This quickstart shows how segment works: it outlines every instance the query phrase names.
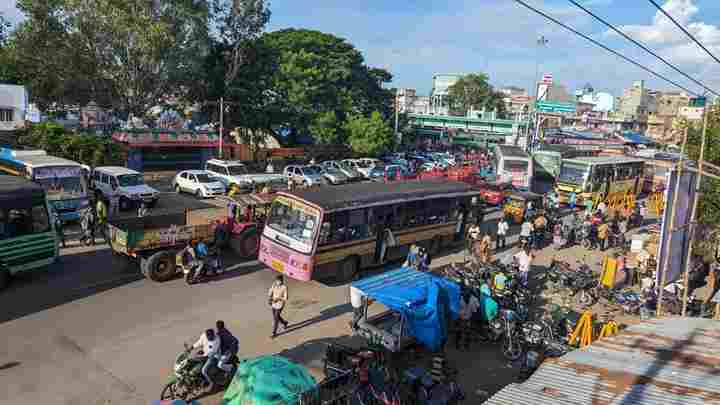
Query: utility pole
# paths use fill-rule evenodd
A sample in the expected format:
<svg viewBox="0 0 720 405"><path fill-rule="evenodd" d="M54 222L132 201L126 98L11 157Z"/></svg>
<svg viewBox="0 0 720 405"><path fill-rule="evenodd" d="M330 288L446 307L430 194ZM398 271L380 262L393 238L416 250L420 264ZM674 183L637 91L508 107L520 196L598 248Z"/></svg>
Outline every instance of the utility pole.
<svg viewBox="0 0 720 405"><path fill-rule="evenodd" d="M219 154L218 158L222 160L223 135L224 129L223 125L224 107L224 97L220 97L220 114L219 121L220 125L219 144Z"/></svg>
<svg viewBox="0 0 720 405"><path fill-rule="evenodd" d="M695 228L695 218L700 194L701 182L703 175L704 155L706 144L706 137L708 117L708 110L707 101L703 107L703 121L699 159L697 176L695 182L695 192L693 198L693 203L690 218L689 232L691 236L694 234ZM690 260L692 256L693 246L695 242L694 238L692 238L688 249L685 264L686 262L686 267L684 275L684 283L682 305L682 316L686 316L689 278L689 274L691 266Z"/></svg>
<svg viewBox="0 0 720 405"><path fill-rule="evenodd" d="M677 165L676 174L676 179L672 205L669 220L669 224L665 224L661 229L662 234L667 234L667 240L665 240L661 251L665 253L663 258L664 262L659 263L662 267L660 277L660 285L656 286L658 290L657 308L656 315L658 317L662 316L662 301L664 289L666 283L667 275L670 265L670 257L671 253L669 249L671 248L672 236L675 226L675 220L677 209L678 198L680 193L681 180L684 164L685 166L684 158L687 147L688 130L687 126L684 131L683 142L681 150L681 155Z"/></svg>

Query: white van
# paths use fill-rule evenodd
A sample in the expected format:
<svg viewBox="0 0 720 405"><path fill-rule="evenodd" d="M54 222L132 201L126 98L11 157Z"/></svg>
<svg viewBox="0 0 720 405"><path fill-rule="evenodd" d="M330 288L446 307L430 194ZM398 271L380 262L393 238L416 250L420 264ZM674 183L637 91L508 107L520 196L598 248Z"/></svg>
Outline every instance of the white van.
<svg viewBox="0 0 720 405"><path fill-rule="evenodd" d="M97 167L92 171L91 182L97 198L109 201L114 197L119 197L119 209L124 210L129 209L143 201L150 207L154 207L159 199L160 192L157 190L145 184L143 174L133 170L124 167L114 166Z"/></svg>

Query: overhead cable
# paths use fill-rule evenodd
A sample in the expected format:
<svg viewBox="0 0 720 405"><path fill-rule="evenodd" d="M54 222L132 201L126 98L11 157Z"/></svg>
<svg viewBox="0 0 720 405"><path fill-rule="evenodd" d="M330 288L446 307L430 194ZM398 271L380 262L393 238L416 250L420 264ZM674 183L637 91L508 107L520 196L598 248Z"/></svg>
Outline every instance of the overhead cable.
<svg viewBox="0 0 720 405"><path fill-rule="evenodd" d="M717 92L707 87L703 84L678 68L651 50L646 46L629 36L608 22L574 0L568 0L568 1L584 11L595 19L599 21L606 26L629 41L641 48L661 61L666 65L687 78L707 91L718 96L720 96Z"/></svg>
<svg viewBox="0 0 720 405"><path fill-rule="evenodd" d="M614 50L592 38L574 29L551 16L521 0L513 0L516 2L562 27L571 32L581 37L626 61L644 70L656 77L673 85L683 90L689 94L697 96L699 95L697 92L690 90L683 86L659 73L658 73L626 56Z"/></svg>
<svg viewBox="0 0 720 405"><path fill-rule="evenodd" d="M693 35L678 22L664 9L654 0L648 0L669 19L681 30L701 48L712 58L717 62L720 63L720 59L711 52Z"/></svg>

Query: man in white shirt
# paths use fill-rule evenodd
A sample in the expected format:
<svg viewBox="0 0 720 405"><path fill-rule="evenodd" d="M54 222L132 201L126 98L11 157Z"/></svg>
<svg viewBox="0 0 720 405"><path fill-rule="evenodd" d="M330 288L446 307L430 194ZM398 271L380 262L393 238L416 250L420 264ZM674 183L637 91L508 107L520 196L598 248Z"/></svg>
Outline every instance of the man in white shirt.
<svg viewBox="0 0 720 405"><path fill-rule="evenodd" d="M220 350L220 340L216 335L214 329L207 329L192 346L193 349L200 349L203 357L207 357L201 371L206 381L209 385L209 391L214 390L214 383L211 379L208 373L209 369Z"/></svg>
<svg viewBox="0 0 720 405"><path fill-rule="evenodd" d="M509 225L506 218L503 216L498 224L497 235L496 250L506 247L506 236L509 229Z"/></svg>
<svg viewBox="0 0 720 405"><path fill-rule="evenodd" d="M287 329L288 323L285 319L282 318L281 314L285 304L288 299L288 292L287 287L284 283L283 275L278 275L275 281L269 290L268 295L269 304L271 307L273 315L273 332L271 338L277 337L277 331L279 323L283 325L283 329Z"/></svg>
<svg viewBox="0 0 720 405"><path fill-rule="evenodd" d="M363 296L362 292L351 285L350 290L350 297L351 305L353 309L353 320L350 327L354 330L358 329L358 324L361 319L363 315L364 310L363 306Z"/></svg>
<svg viewBox="0 0 720 405"><path fill-rule="evenodd" d="M534 230L534 228L532 224L529 219L526 219L521 226L520 239L521 241L525 240L527 245L531 245L532 243L532 233Z"/></svg>
<svg viewBox="0 0 720 405"><path fill-rule="evenodd" d="M514 255L514 259L515 259L518 265L519 272L521 284L524 286L527 286L528 280L528 275L531 268L534 255L530 250L530 249L527 245L524 249Z"/></svg>

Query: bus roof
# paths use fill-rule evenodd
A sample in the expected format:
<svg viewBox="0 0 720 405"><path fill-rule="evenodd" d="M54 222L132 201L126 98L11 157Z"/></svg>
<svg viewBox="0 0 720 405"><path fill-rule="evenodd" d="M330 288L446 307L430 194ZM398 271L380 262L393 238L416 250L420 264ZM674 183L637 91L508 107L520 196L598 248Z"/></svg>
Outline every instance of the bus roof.
<svg viewBox="0 0 720 405"><path fill-rule="evenodd" d="M45 167L52 166L81 166L81 164L70 160L58 157L47 155L21 155L14 158L18 161L21 162L30 167L35 168Z"/></svg>
<svg viewBox="0 0 720 405"><path fill-rule="evenodd" d="M565 162L579 163L592 164L596 165L607 164L635 163L641 163L645 160L632 157L616 155L611 156L598 156L580 157L564 159Z"/></svg>
<svg viewBox="0 0 720 405"><path fill-rule="evenodd" d="M570 153L578 150L574 147L569 145L555 144L546 144L541 146L541 149L540 149L534 153L543 152L557 152L562 153Z"/></svg>
<svg viewBox="0 0 720 405"><path fill-rule="evenodd" d="M530 155L521 148L516 146L508 145L496 145L497 151L505 157L526 158L530 159Z"/></svg>
<svg viewBox="0 0 720 405"><path fill-rule="evenodd" d="M18 176L0 175L0 201L6 201L30 199L44 196L44 190L42 186Z"/></svg>
<svg viewBox="0 0 720 405"><path fill-rule="evenodd" d="M415 181L411 180L397 182L389 184L379 182L350 184L330 187L325 187L288 192L279 192L278 195L286 195L298 198L322 208L327 211L333 211L387 203L405 201L410 201L445 196L472 196L479 195L479 191L466 183L441 179Z"/></svg>

